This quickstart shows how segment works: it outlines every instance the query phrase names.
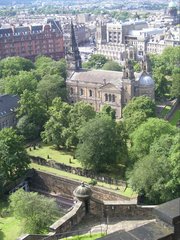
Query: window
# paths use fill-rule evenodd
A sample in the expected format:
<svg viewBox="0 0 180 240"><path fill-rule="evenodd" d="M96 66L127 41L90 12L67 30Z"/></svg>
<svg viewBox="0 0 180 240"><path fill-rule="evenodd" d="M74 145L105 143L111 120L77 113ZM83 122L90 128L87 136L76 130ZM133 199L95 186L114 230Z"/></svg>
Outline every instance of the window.
<svg viewBox="0 0 180 240"><path fill-rule="evenodd" d="M89 90L89 97L92 97L93 93L92 95L92 90Z"/></svg>
<svg viewBox="0 0 180 240"><path fill-rule="evenodd" d="M105 94L105 101L108 101L108 94Z"/></svg>
<svg viewBox="0 0 180 240"><path fill-rule="evenodd" d="M83 89L80 89L80 95L84 95L84 93Z"/></svg>
<svg viewBox="0 0 180 240"><path fill-rule="evenodd" d="M73 88L70 88L70 93L73 94Z"/></svg>
<svg viewBox="0 0 180 240"><path fill-rule="evenodd" d="M115 102L115 95L113 93L112 98L112 102Z"/></svg>

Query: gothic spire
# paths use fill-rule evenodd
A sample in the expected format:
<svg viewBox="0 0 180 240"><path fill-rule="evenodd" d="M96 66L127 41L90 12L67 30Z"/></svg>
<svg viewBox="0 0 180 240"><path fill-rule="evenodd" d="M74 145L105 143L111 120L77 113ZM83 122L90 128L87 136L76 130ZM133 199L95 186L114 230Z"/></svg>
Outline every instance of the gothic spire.
<svg viewBox="0 0 180 240"><path fill-rule="evenodd" d="M76 70L74 71L81 69L82 66L81 59L79 51L78 46L76 39L74 27L72 20L71 19L70 28L70 40L68 46L67 45L66 57L68 64L69 71L70 70Z"/></svg>

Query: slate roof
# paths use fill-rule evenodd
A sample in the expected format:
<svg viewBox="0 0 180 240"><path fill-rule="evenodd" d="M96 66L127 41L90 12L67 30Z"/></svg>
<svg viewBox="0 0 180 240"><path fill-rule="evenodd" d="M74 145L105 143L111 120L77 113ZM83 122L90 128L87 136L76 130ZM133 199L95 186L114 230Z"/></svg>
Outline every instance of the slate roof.
<svg viewBox="0 0 180 240"><path fill-rule="evenodd" d="M123 73L121 72L116 71L98 70L81 70L81 71L73 73L70 79L70 81L76 81L78 80L80 82L87 82L97 84L95 83L104 85L104 82L108 83L112 83L113 84L117 87L120 88L122 84L122 79Z"/></svg>
<svg viewBox="0 0 180 240"><path fill-rule="evenodd" d="M123 231L118 231L114 233L108 235L98 239L107 240L159 240L165 237L170 236L173 234L173 228L170 228L157 223L158 222L152 222L136 228L132 230L127 232Z"/></svg>
<svg viewBox="0 0 180 240"><path fill-rule="evenodd" d="M180 221L180 198L178 198L173 200L172 200L158 206L154 209L155 214L162 220L167 223L173 225L177 222Z"/></svg>
<svg viewBox="0 0 180 240"><path fill-rule="evenodd" d="M5 94L4 95L0 95L0 117L7 115L12 112L16 109L18 105L19 97L17 95L13 95Z"/></svg>

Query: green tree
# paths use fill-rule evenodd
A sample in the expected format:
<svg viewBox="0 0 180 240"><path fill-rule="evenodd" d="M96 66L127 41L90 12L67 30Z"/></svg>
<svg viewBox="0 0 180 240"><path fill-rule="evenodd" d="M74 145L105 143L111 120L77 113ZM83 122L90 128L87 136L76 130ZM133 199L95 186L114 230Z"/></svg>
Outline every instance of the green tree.
<svg viewBox="0 0 180 240"><path fill-rule="evenodd" d="M145 96L141 96L139 97L133 98L126 106L123 110L123 117L126 129L129 134L130 134L136 129L144 122L150 117L155 117L155 105L154 101L150 98Z"/></svg>
<svg viewBox="0 0 180 240"><path fill-rule="evenodd" d="M76 152L76 156L77 158L85 168L93 169L97 171L106 171L111 167L116 166L120 159L118 158L121 150L122 150L121 145L122 143L119 132L116 127L116 122L108 116L98 116L95 118L90 120L80 129L78 133L79 141Z"/></svg>
<svg viewBox="0 0 180 240"><path fill-rule="evenodd" d="M54 199L49 198L34 192L25 192L24 190L20 189L11 195L9 199L10 199L10 208L16 218L21 220L23 224L24 230L24 231L35 234L40 233L47 229L49 225L53 223L53 221L57 219L58 215L58 208L56 203Z"/></svg>
<svg viewBox="0 0 180 240"><path fill-rule="evenodd" d="M143 195L147 198L150 202L155 204L171 200L180 196L179 188L180 184L180 178L179 174L180 168L180 162L179 153L180 149L179 136L179 132L176 136L168 135L161 135L161 137L153 142L150 148L149 154L141 159L135 164L133 169L129 175L129 181L134 190Z"/></svg>
<svg viewBox="0 0 180 240"><path fill-rule="evenodd" d="M172 75L172 81L171 92L171 96L174 97L180 98L180 72L179 67L178 69L174 69L174 71Z"/></svg>
<svg viewBox="0 0 180 240"><path fill-rule="evenodd" d="M40 98L39 95L29 91L25 90L21 96L19 103L19 107L17 110L18 122L17 126L20 133L24 135L27 139L32 139L31 137L36 138L34 137L38 136L43 126L47 119L47 116L46 107Z"/></svg>
<svg viewBox="0 0 180 240"><path fill-rule="evenodd" d="M41 56L37 58L35 64L36 70L41 77L41 78L46 75L57 75L65 79L67 78L67 68L66 61L64 59L58 60L60 61L55 61L50 58L43 56Z"/></svg>
<svg viewBox="0 0 180 240"><path fill-rule="evenodd" d="M0 173L1 183L3 180L3 185L7 182L12 181L23 175L26 170L27 170L28 166L29 162L30 164L29 158L25 149L22 136L17 135L16 131L11 128L5 128L0 131Z"/></svg>
<svg viewBox="0 0 180 240"><path fill-rule="evenodd" d="M26 89L30 91L35 91L37 87L37 80L34 75L33 72L21 71L20 71L18 75L13 76L9 76L4 79L5 93L12 94L14 94L21 95Z"/></svg>
<svg viewBox="0 0 180 240"><path fill-rule="evenodd" d="M155 117L155 105L154 101L150 98L146 96L141 96L139 97L134 97L126 106L123 110L123 116L124 120L125 120L130 117L137 111L141 111L145 113L146 117Z"/></svg>
<svg viewBox="0 0 180 240"><path fill-rule="evenodd" d="M50 117L48 121L46 122L44 126L44 130L41 135L42 138L44 142L50 143L55 145L58 149L66 146L66 141L68 137L68 134L67 129L69 126L69 121L68 116L71 109L71 106L68 104L62 101L61 98L55 98L53 101L52 105L49 110L48 112Z"/></svg>
<svg viewBox="0 0 180 240"><path fill-rule="evenodd" d="M100 115L105 115L109 116L113 119L117 118L116 117L116 113L115 110L111 108L111 106L106 104L106 105L103 106L99 114Z"/></svg>
<svg viewBox="0 0 180 240"><path fill-rule="evenodd" d="M98 54L93 54L90 58L86 65L89 66L86 68L93 68L98 69L102 68L107 61L108 61L104 55Z"/></svg>
<svg viewBox="0 0 180 240"><path fill-rule="evenodd" d="M0 61L0 78L4 78L4 77L17 75L20 71L31 71L29 70L34 69L34 65L30 60L20 57L8 57Z"/></svg>
<svg viewBox="0 0 180 240"><path fill-rule="evenodd" d="M67 135L66 146L68 148L73 146L77 146L79 140L77 134L80 128L87 122L91 119L95 117L96 114L92 106L89 104L82 101L75 103L71 109L68 116L69 122L69 127L65 130L67 131L66 134Z"/></svg>
<svg viewBox="0 0 180 240"><path fill-rule="evenodd" d="M173 126L168 122L162 119L154 118L148 118L146 122L142 123L131 135L132 146L131 151L133 151L134 154L140 158L148 154L150 149L151 144L153 143L155 139L159 137L163 134L175 134L176 130L176 127Z"/></svg>
<svg viewBox="0 0 180 240"><path fill-rule="evenodd" d="M61 76L57 75L46 75L42 78L41 82L40 80L37 87L37 92L38 92L42 100L42 101L46 104L47 110L52 103L52 102L55 97L60 97L64 100L66 100L66 91L65 82L63 78Z"/></svg>
<svg viewBox="0 0 180 240"><path fill-rule="evenodd" d="M120 66L117 62L113 61L109 61L107 62L103 65L102 69L106 70L117 71L122 71L122 66Z"/></svg>

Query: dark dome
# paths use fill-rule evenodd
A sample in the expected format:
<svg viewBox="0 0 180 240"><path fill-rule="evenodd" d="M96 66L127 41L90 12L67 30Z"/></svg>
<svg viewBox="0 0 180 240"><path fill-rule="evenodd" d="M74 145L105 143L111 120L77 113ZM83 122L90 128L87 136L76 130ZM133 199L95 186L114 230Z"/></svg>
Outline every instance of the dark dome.
<svg viewBox="0 0 180 240"><path fill-rule="evenodd" d="M141 86L150 86L154 85L154 80L148 75L144 75L146 76L141 76L139 82Z"/></svg>
<svg viewBox="0 0 180 240"><path fill-rule="evenodd" d="M82 181L81 185L76 188L73 192L74 196L77 198L81 201L85 200L91 197L92 193L92 191L88 185L85 185L84 181L83 183Z"/></svg>

